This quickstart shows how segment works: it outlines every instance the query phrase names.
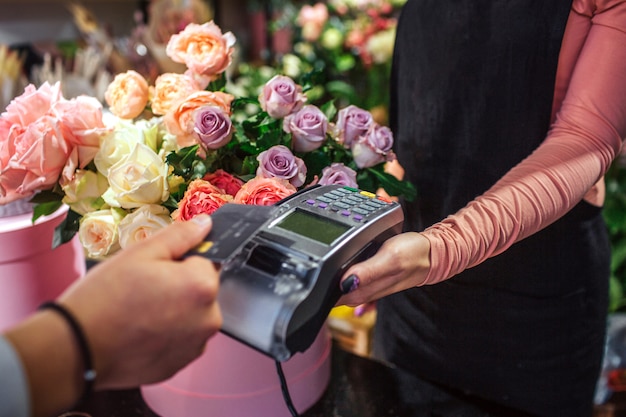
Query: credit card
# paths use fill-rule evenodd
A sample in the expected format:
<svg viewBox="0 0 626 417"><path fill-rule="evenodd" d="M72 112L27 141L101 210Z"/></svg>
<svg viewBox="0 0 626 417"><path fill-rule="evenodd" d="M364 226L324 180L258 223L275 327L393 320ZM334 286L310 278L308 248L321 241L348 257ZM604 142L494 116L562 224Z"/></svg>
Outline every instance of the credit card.
<svg viewBox="0 0 626 417"><path fill-rule="evenodd" d="M213 222L212 229L203 242L198 245L187 253L184 257L198 255L205 257L216 263L222 263L238 252L263 224L271 218L278 209L276 206L260 206L229 203L222 206L211 215Z"/></svg>

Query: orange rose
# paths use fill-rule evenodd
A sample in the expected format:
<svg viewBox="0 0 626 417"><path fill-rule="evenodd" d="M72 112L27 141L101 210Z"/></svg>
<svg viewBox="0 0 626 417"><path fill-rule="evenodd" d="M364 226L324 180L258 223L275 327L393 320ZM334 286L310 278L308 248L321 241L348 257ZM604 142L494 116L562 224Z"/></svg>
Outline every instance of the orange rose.
<svg viewBox="0 0 626 417"><path fill-rule="evenodd" d="M223 191L205 180L198 179L192 181L189 185L183 197L179 203L178 209L172 213L172 218L177 221L186 221L191 219L197 215L202 213L211 214L223 205L229 203L233 200L232 196L223 193Z"/></svg>
<svg viewBox="0 0 626 417"><path fill-rule="evenodd" d="M190 23L179 33L171 36L166 48L167 55L175 62L184 63L193 73L207 77L212 80L216 79L225 71L232 61L233 47L236 41L234 36L230 31L222 35L221 28L211 21L203 24Z"/></svg>
<svg viewBox="0 0 626 417"><path fill-rule="evenodd" d="M219 188L231 196L235 196L241 188L244 183L242 180L219 168L218 170L210 174L205 175L204 180L209 181L213 185Z"/></svg>
<svg viewBox="0 0 626 417"><path fill-rule="evenodd" d="M235 203L251 205L269 206L274 204L280 200L289 196L296 192L296 188L286 180L275 178L266 178L256 177L243 185L241 189L236 195L234 201Z"/></svg>
<svg viewBox="0 0 626 417"><path fill-rule="evenodd" d="M230 115L232 111L230 107L234 97L228 93L207 91L196 91L190 95L184 100L179 102L165 114L164 123L167 131L177 137L177 142L181 147L190 146L197 142L197 137L194 132L195 120L195 114L198 109L205 106L216 106L221 108L226 114Z"/></svg>
<svg viewBox="0 0 626 417"><path fill-rule="evenodd" d="M142 75L135 71L130 70L126 72L118 74L110 84L105 92L105 100L113 114L123 119L132 119L138 116L144 111L149 100L149 86L147 81Z"/></svg>
<svg viewBox="0 0 626 417"><path fill-rule="evenodd" d="M174 73L165 73L156 78L154 87L151 87L151 106L152 112L156 115L164 115L176 104L181 101L194 92L200 90L195 80L187 75Z"/></svg>

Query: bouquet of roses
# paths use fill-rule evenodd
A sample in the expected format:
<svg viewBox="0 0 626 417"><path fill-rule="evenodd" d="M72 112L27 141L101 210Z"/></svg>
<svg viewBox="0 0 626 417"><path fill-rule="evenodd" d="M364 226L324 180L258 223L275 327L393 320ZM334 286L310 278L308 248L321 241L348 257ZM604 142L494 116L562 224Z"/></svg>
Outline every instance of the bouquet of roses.
<svg viewBox="0 0 626 417"><path fill-rule="evenodd" d="M33 217L49 214L65 203L70 209L66 219L56 232L55 244L63 243L78 234L89 258L101 258L144 238L173 221L185 221L200 213L212 213L226 203L270 205L312 184L341 184L373 191L383 189L390 195L414 198L414 188L384 171L385 162L396 159L392 151L393 137L389 128L377 124L370 113L355 106L349 106L337 111L331 102L321 108L307 103L306 88L279 74L266 83L257 97L236 97L228 92L225 72L231 63L235 39L231 32L223 34L217 25L210 21L204 24L191 24L170 39L166 51L174 61L184 63L188 69L184 74L164 72L151 85L135 70L118 74L107 89L105 97L110 113L106 113L98 101L88 96L67 100L61 94L59 85L30 86L10 104L0 118L0 204L21 198L31 198L36 204ZM250 114L250 106L258 110Z"/></svg>

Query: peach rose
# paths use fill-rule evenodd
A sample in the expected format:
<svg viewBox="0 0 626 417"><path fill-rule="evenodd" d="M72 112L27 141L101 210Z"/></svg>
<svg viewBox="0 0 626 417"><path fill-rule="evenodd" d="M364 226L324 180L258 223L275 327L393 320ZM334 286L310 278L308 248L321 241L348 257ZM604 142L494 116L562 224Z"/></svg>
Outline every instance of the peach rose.
<svg viewBox="0 0 626 417"><path fill-rule="evenodd" d="M223 205L232 202L233 197L224 193L218 188L207 181L200 179L191 181L183 197L179 203L178 209L172 213L172 218L177 221L186 221L191 219L197 215L202 213L211 214Z"/></svg>
<svg viewBox="0 0 626 417"><path fill-rule="evenodd" d="M119 224L118 229L120 246L123 250L135 243L145 240L159 230L169 225L172 221L168 209L159 205L149 204L141 207L124 217Z"/></svg>
<svg viewBox="0 0 626 417"><path fill-rule="evenodd" d="M164 117L164 124L167 131L176 137L180 147L190 146L197 143L197 137L194 131L195 125L195 114L198 109L205 106L213 106L220 107L227 115L231 115L231 104L234 98L233 96L227 93L207 91L202 90L191 94L184 100L176 104Z"/></svg>
<svg viewBox="0 0 626 417"><path fill-rule="evenodd" d="M275 178L263 178L257 177L244 184L235 197L234 202L241 204L267 206L275 204L276 202L293 194L298 190L286 180Z"/></svg>
<svg viewBox="0 0 626 417"><path fill-rule="evenodd" d="M233 47L236 41L235 36L230 32L222 34L221 30L212 20L203 24L190 23L179 33L171 36L166 48L167 55L175 62L184 63L193 73L207 77L212 80L216 79L225 71L232 61Z"/></svg>
<svg viewBox="0 0 626 417"><path fill-rule="evenodd" d="M213 185L219 188L231 196L235 196L241 188L244 183L244 181L221 169L219 169L214 172L210 174L205 175L204 180L209 181Z"/></svg>
<svg viewBox="0 0 626 417"><path fill-rule="evenodd" d="M139 116L145 109L149 100L149 86L147 81L142 75L135 71L131 70L124 73L117 74L112 82L110 83L105 92L105 100L113 114L124 119L132 119Z"/></svg>
<svg viewBox="0 0 626 417"><path fill-rule="evenodd" d="M176 104L181 101L194 92L201 90L194 79L184 74L170 73L163 73L155 80L155 84L151 89L151 106L152 112L156 115L164 115Z"/></svg>
<svg viewBox="0 0 626 417"><path fill-rule="evenodd" d="M118 237L118 225L123 216L121 211L114 209L108 209L88 213L81 218L78 233L79 239L85 251L88 258L101 259L115 252L120 249Z"/></svg>

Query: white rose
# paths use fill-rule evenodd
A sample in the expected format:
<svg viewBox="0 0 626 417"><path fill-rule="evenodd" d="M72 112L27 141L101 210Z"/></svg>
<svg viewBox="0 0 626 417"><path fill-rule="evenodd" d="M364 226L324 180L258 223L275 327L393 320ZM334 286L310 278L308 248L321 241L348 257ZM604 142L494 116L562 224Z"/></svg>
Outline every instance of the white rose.
<svg viewBox="0 0 626 417"><path fill-rule="evenodd" d="M86 256L95 259L101 259L117 251L120 247L118 239L118 225L123 214L120 210L112 209L108 209L88 213L81 219L78 233L79 239L86 252Z"/></svg>
<svg viewBox="0 0 626 417"><path fill-rule="evenodd" d="M169 196L167 179L168 167L164 161L153 151L148 146L141 144L136 144L132 152L109 169L108 181L110 186L103 196L106 203L113 207L121 207L127 209L137 208L145 204L158 204L166 200Z"/></svg>
<svg viewBox="0 0 626 417"><path fill-rule="evenodd" d="M103 194L108 188L108 183L106 178L102 174L87 170L82 170L78 169L71 180L63 180L61 183L62 189L65 195L62 202L69 205L72 210L79 214L84 215L89 212L95 211L101 208L103 202L101 198Z"/></svg>
<svg viewBox="0 0 626 417"><path fill-rule="evenodd" d="M141 241L149 237L157 231L169 225L172 221L169 211L165 207L158 205L151 204L145 205L128 215L120 222L118 230L120 246L124 249L133 244Z"/></svg>
<svg viewBox="0 0 626 417"><path fill-rule="evenodd" d="M127 156L133 149L137 143L146 144L146 135L156 134L152 132L146 133L144 124L135 124L130 121L120 121L112 132L105 136L101 139L100 148L94 158L94 162L99 172L108 177L108 170L119 161Z"/></svg>

